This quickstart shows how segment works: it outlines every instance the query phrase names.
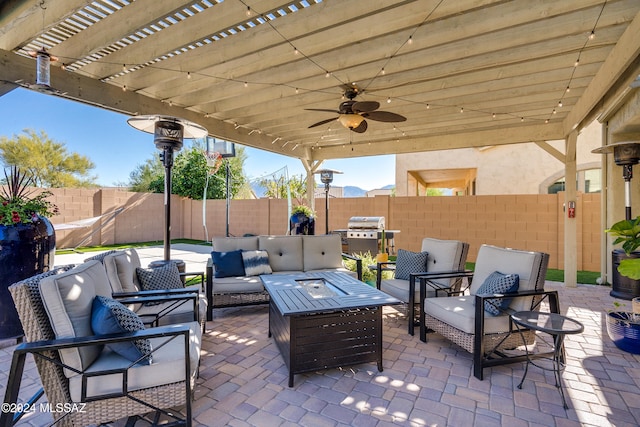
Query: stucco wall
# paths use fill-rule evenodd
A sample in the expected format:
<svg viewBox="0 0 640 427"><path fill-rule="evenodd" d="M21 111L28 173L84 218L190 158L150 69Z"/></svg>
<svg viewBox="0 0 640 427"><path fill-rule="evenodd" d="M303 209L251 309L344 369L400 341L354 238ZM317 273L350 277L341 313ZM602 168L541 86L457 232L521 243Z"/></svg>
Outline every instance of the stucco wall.
<svg viewBox="0 0 640 427"><path fill-rule="evenodd" d="M564 176L564 163L534 143L491 146L488 140L487 147L479 149L473 148L396 155L396 196L415 195L415 183L409 175L410 171L468 168L476 170L476 195L519 194L545 194L546 186L542 192L539 185L550 177L554 177L553 181ZM578 169L582 165L593 167L594 162L602 162L602 155L592 154L591 150L601 145L602 135L602 126L595 121L581 131L578 137L577 150ZM564 141L549 141L550 145L561 153L564 153Z"/></svg>

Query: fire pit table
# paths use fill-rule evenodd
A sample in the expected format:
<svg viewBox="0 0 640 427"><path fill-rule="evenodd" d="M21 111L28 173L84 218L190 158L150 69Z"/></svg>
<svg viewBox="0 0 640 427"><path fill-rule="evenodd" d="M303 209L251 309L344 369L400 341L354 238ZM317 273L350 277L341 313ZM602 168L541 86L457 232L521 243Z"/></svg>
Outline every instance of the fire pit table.
<svg viewBox="0 0 640 427"><path fill-rule="evenodd" d="M289 370L289 387L293 386L294 374L323 369L370 362L377 362L378 371L383 371L382 360L382 307L386 305L401 304L399 300L365 284L345 273L333 272L319 272L317 273L283 274L261 275L261 279L270 296L269 311L269 337L273 336L285 362Z"/></svg>

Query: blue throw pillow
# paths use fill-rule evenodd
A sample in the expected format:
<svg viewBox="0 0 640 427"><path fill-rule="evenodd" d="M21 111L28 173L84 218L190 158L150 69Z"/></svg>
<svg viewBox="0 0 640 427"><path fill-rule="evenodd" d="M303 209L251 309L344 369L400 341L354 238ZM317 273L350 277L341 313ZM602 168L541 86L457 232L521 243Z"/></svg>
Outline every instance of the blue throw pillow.
<svg viewBox="0 0 640 427"><path fill-rule="evenodd" d="M241 249L236 251L220 252L213 251L212 254L213 263L215 267L215 277L218 278L230 277L245 276L245 273Z"/></svg>
<svg viewBox="0 0 640 427"><path fill-rule="evenodd" d="M505 274L495 271L487 277L476 293L479 295L486 294L502 294L516 292L519 287L519 276L516 274ZM485 300L485 305L484 310L488 313L494 316L500 314L502 310L506 310L510 305L512 298L495 298Z"/></svg>
<svg viewBox="0 0 640 427"><path fill-rule="evenodd" d="M91 326L94 334L99 335L128 332L133 332L146 329L139 316L119 302L115 300L101 296L96 296L92 303ZM138 340L107 344L108 348L129 360L135 362L141 359L138 363L146 365L151 364L152 360L151 352L152 348L149 339L140 339Z"/></svg>
<svg viewBox="0 0 640 427"><path fill-rule="evenodd" d="M426 272L427 270L426 264L428 256L428 252L413 252L401 249L399 249L397 254L395 275L395 279L410 280L410 273Z"/></svg>

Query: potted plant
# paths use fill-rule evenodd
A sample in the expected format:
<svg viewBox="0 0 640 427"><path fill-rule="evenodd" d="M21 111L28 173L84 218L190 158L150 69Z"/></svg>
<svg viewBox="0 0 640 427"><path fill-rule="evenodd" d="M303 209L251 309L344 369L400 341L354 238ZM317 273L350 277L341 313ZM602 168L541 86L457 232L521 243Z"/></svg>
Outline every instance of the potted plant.
<svg viewBox="0 0 640 427"><path fill-rule="evenodd" d="M290 219L290 230L291 234L314 235L315 233L315 215L313 211L310 207L303 205L298 205L292 208L292 213Z"/></svg>
<svg viewBox="0 0 640 427"><path fill-rule="evenodd" d="M632 301L633 307L633 312L628 312L620 309L622 304L615 302L616 310L607 313L607 333L617 347L624 351L640 355L640 299L637 295ZM619 221L605 231L616 238L613 244L622 244L622 248L627 256L632 256L620 260L617 270L619 274L626 277L633 281L640 281L640 258L635 250L640 247L640 215L636 219Z"/></svg>
<svg viewBox="0 0 640 427"><path fill-rule="evenodd" d="M22 335L22 329L8 288L11 284L48 270L53 264L55 249L55 229L46 217L57 214L57 207L45 199L52 194L47 190L37 194L28 188L33 184L33 180L14 166L9 174L4 170L5 180L0 190L0 339L18 337Z"/></svg>
<svg viewBox="0 0 640 427"><path fill-rule="evenodd" d="M377 272L375 268L377 265L377 257L374 257L370 252L358 253L353 255L362 260L362 281L374 287L376 286ZM345 267L351 271L356 272L356 260L348 259L344 260ZM392 272L388 271L382 271L382 279L388 279L392 277Z"/></svg>

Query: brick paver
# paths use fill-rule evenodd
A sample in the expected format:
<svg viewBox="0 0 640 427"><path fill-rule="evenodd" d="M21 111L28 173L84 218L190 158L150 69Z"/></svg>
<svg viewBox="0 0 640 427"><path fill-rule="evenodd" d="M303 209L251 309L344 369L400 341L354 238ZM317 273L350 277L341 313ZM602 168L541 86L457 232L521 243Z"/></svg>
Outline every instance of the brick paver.
<svg viewBox="0 0 640 427"><path fill-rule="evenodd" d="M571 335L566 338L568 365L562 376L569 409L564 411L552 376L532 366L521 391L517 387L523 373L523 363L486 369L484 382L472 377L472 359L468 353L436 334L430 335L428 344L420 342L418 336L408 336L402 308L385 308L384 325L384 372L378 372L374 363L296 375L293 388L287 387L288 373L278 349L268 335L268 311L266 306L214 310L214 320L208 323L202 346L207 353L203 360L194 401L194 425L213 426L376 426L498 426L511 427L640 426L640 356L619 351L607 336L603 310L614 307L608 288L584 285L567 289L557 283L547 283L547 289L559 289L562 312L585 323L585 332L580 335ZM0 350L0 385L4 394L10 362L12 346ZM30 359L24 383L31 392L39 380ZM25 421L24 425L41 425L47 418L41 414Z"/></svg>

